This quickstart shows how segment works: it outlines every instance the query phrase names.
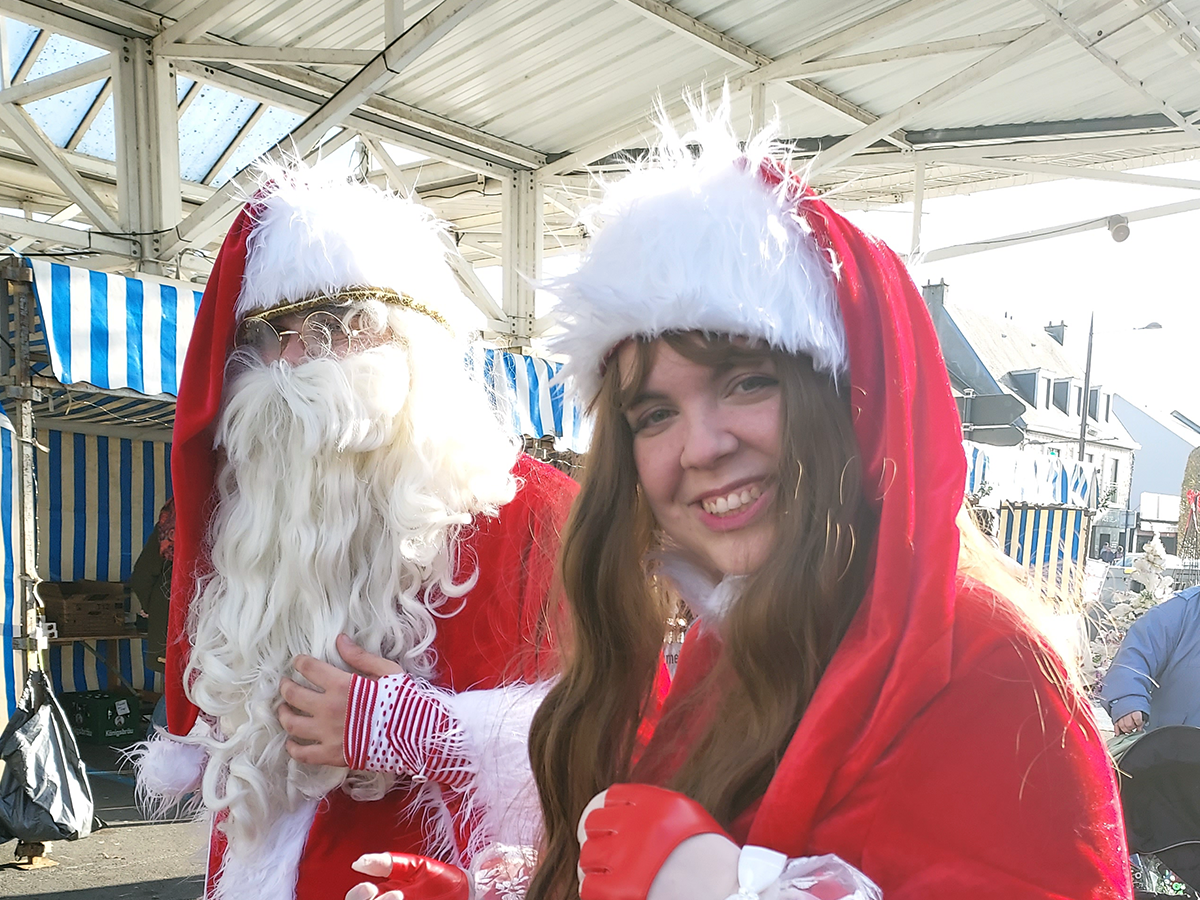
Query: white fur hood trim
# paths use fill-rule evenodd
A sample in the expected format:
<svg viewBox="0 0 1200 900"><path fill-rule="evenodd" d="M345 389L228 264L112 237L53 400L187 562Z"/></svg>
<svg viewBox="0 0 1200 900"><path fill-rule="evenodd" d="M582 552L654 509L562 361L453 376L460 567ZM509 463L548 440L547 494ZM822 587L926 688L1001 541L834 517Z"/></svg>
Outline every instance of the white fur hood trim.
<svg viewBox="0 0 1200 900"><path fill-rule="evenodd" d="M711 624L720 623L734 603L740 598L748 576L728 575L715 584L711 577L693 562L679 554L668 552L651 554L650 561L656 568L656 573L670 581L695 617Z"/></svg>
<svg viewBox="0 0 1200 900"><path fill-rule="evenodd" d="M695 132L681 136L663 124L661 141L649 163L606 187L603 200L582 216L593 236L576 272L546 281L542 286L558 297L557 316L565 332L549 341L553 350L569 357L560 377L569 380L582 400L589 401L597 394L604 359L620 342L632 336L654 338L668 332L692 330L757 338L780 350L812 356L816 370L839 374L848 366L844 330L836 300L833 262L819 249L788 190L770 190L758 175L759 164L770 155L772 132L757 136L743 152L725 118L705 122L699 113ZM697 142L703 149L697 158L691 151Z"/></svg>

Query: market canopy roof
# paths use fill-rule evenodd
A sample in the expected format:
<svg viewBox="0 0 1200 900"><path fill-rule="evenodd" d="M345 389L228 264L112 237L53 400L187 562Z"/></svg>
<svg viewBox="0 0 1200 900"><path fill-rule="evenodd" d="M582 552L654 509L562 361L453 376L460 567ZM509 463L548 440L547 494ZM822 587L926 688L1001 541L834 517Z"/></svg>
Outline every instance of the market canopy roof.
<svg viewBox="0 0 1200 900"><path fill-rule="evenodd" d="M0 228L22 252L87 251L89 267L204 278L213 249L245 189L243 167L276 144L303 153L351 152L360 176L415 192L453 224L457 246L469 263L503 262L502 296L494 299L465 262L458 272L492 332L522 346L543 327L524 276L538 272L542 254L577 249L585 238L575 216L593 189L589 169L619 167L647 143L653 99L660 95L670 116L683 114L682 91L731 87L735 120L746 125L777 113L798 160L843 208L890 204L1068 176L1197 189L1200 183L1124 171L1196 157L1200 141L1200 0L877 0L873 2L766 0L295 0L0 0L7 27L0 106L0 203L25 214L0 215ZM1135 218L1200 207L1199 199L1127 214Z"/></svg>

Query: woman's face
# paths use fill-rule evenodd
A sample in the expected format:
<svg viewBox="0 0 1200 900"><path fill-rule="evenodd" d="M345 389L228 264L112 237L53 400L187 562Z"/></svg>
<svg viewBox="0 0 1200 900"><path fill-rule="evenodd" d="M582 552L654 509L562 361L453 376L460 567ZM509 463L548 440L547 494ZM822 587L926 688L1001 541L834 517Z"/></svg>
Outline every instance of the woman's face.
<svg viewBox="0 0 1200 900"><path fill-rule="evenodd" d="M716 368L690 361L661 340L655 343L653 362L645 384L625 413L633 434L633 452L641 489L663 533L714 576L750 574L765 561L775 542L775 513L782 432L782 396L775 364L768 356L751 363ZM621 370L630 372L637 348L629 342L618 353Z"/></svg>

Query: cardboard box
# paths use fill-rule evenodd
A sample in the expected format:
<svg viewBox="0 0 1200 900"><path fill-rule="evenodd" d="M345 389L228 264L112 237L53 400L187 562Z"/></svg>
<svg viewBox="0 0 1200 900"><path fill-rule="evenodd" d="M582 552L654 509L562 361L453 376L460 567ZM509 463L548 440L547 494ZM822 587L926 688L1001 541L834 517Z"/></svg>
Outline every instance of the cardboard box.
<svg viewBox="0 0 1200 900"><path fill-rule="evenodd" d="M94 691L63 694L61 700L77 739L85 743L111 745L126 745L141 736L141 719L139 698L135 695Z"/></svg>
<svg viewBox="0 0 1200 900"><path fill-rule="evenodd" d="M76 582L42 582L37 589L45 604L47 621L56 623L58 637L65 638L118 635L125 631L126 586L122 583L80 581Z"/></svg>

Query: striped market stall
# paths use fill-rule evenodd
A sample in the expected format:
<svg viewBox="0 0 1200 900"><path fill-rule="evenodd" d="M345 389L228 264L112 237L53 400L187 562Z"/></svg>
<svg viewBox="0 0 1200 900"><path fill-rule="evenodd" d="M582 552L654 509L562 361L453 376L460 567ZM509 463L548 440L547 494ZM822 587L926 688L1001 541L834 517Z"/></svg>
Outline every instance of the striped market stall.
<svg viewBox="0 0 1200 900"><path fill-rule="evenodd" d="M997 535L1003 552L1027 570L1030 586L1047 597L1077 607L1083 597L1087 550L1093 510L1082 507L1003 503L999 506Z"/></svg>
<svg viewBox="0 0 1200 900"><path fill-rule="evenodd" d="M7 305L7 346L0 353L0 364L10 395L0 416L0 560L3 564L3 647L0 662L0 722L12 713L34 651L33 620L21 614L32 605L20 574L26 569L42 581L126 581L163 505L170 496L171 429L179 375L201 297L198 286L154 278L111 275L40 259L5 268L0 299ZM559 446L578 451L585 449L589 434L582 414L552 381L559 364L478 345L472 347L465 364L489 387L517 435L555 436ZM113 635L92 639L51 638L41 658L58 692L104 689L122 682L139 690L160 691L162 679L146 664L144 642L135 636ZM24 518L32 520L33 545L27 550L22 540ZM21 486L26 468L32 488L27 508Z"/></svg>

